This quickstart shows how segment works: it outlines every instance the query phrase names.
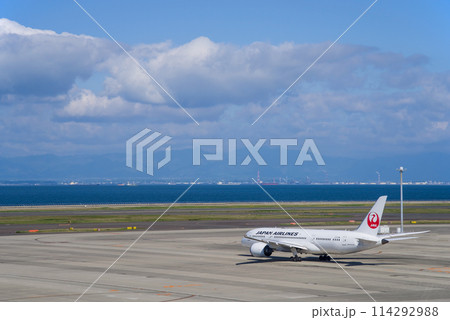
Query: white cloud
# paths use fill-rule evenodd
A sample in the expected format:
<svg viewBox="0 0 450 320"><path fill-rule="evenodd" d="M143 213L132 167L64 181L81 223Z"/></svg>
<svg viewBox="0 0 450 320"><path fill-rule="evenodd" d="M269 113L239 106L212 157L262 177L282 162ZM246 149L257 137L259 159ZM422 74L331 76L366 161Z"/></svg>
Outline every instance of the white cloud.
<svg viewBox="0 0 450 320"><path fill-rule="evenodd" d="M52 31L27 28L7 19L0 19L0 71L0 94L34 95L39 96L54 95L67 92L72 86L77 78L88 78L99 64L116 49L109 42L84 35L75 35L67 33L58 34Z"/></svg>
<svg viewBox="0 0 450 320"><path fill-rule="evenodd" d="M323 51L328 45L327 43L313 44L304 44L284 43L277 46L259 42L240 47L228 44L214 42L203 36L183 45L173 48L168 42L158 46L138 46L131 49L131 54L137 58L149 72L185 106L189 108L206 107L221 104L243 104L253 102L269 103L295 80ZM289 93L292 94L301 90L365 90L382 89L387 87L402 89L404 79L417 80L426 59L421 56L406 57L396 54L379 52L376 48L352 45L336 45L333 50L322 58ZM113 55L104 65L111 75L104 84L109 95L122 95L130 100L151 103L170 103L170 101L144 73L125 56ZM410 69L414 69L416 74L409 74Z"/></svg>
<svg viewBox="0 0 450 320"><path fill-rule="evenodd" d="M447 130L448 126L448 121L436 121L431 123L433 124L432 125L433 129L442 130L444 131Z"/></svg>
<svg viewBox="0 0 450 320"><path fill-rule="evenodd" d="M243 46L215 42L205 37L199 37L183 45L175 46L169 42L137 45L127 49L200 123L199 128L124 54L111 42L87 36L27 28L9 20L0 19L0 104L6 109L0 122L0 133L5 137L14 135L17 130L38 130L40 141L47 140L42 146L50 150L49 144L79 143L77 149L91 150L93 141L104 148L108 145L119 146L132 133L147 126L183 140L192 137L310 137L320 139L326 147L325 152L337 154L349 151L366 154L381 148L395 152L399 151L399 143L407 151L430 143L450 142L448 126L450 97L450 77L448 72L432 73L426 69L427 58L420 55L406 57L400 54L380 51L376 48L354 45L336 45L254 126L250 125L279 94L292 83L328 45L327 43L309 44L284 43L277 45L258 42ZM75 85L77 78L89 78L93 73L102 75L100 90ZM11 119L19 119L23 125L10 126Z"/></svg>
<svg viewBox="0 0 450 320"><path fill-rule="evenodd" d="M23 35L27 36L39 34L53 35L57 35L55 31L49 30L43 30L30 28L19 24L19 23L4 18L0 18L0 35L10 34Z"/></svg>
<svg viewBox="0 0 450 320"><path fill-rule="evenodd" d="M112 116L116 117L127 116L132 116L140 106L130 103L118 96L110 98L106 96L98 96L88 89L77 90L75 87L69 94L70 99L67 105L62 109L57 111L57 115L63 118L76 119L80 119L93 118L101 120Z"/></svg>

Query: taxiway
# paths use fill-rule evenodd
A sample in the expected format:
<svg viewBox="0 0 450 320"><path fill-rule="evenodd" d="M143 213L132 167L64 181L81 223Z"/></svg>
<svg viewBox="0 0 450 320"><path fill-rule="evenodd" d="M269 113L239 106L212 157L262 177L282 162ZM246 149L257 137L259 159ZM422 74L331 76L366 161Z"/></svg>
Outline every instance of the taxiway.
<svg viewBox="0 0 450 320"><path fill-rule="evenodd" d="M450 301L450 240L449 225L419 225L414 230L432 230L419 238L389 244L366 252L334 257L340 264L319 261L317 256L305 256L302 262L289 261L289 253L276 253L270 258L254 258L240 243L241 238L248 228L228 229L149 231L89 290L81 297L79 301L372 301L366 291L377 301ZM0 301L75 301L125 250L142 232L61 234L41 234L6 236L0 237ZM347 273L357 281L364 291L351 279Z"/></svg>

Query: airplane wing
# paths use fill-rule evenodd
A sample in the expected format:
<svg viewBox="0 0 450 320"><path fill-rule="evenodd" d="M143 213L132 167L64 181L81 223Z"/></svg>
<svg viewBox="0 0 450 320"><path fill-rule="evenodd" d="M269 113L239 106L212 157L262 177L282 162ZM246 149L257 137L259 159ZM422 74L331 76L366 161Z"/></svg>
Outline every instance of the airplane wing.
<svg viewBox="0 0 450 320"><path fill-rule="evenodd" d="M378 237L383 239L381 240L385 243L393 241L407 240L411 239L415 239L418 237L410 237L410 235L422 234L425 233L430 232L430 230L426 230L426 231L413 232L403 233L388 234L386 235L380 236Z"/></svg>
<svg viewBox="0 0 450 320"><path fill-rule="evenodd" d="M291 248L294 248L303 252L308 252L310 249L306 246L306 242L303 246L302 244L288 242L283 240L284 241L279 241L275 239L260 239L246 236L248 239L266 243L272 247L283 247L289 250L291 250Z"/></svg>
<svg viewBox="0 0 450 320"><path fill-rule="evenodd" d="M401 237L397 238L391 238L386 241L390 241L388 242L394 241L407 240L412 239L416 239L419 237ZM384 238L383 240L385 240Z"/></svg>
<svg viewBox="0 0 450 320"><path fill-rule="evenodd" d="M404 233L400 233L390 234L379 236L379 238L388 239L391 241L396 240L401 240L412 239L409 237L404 237L407 236L426 233L430 232L430 230L425 230L427 231L412 232ZM412 237L413 238L415 238L416 237Z"/></svg>

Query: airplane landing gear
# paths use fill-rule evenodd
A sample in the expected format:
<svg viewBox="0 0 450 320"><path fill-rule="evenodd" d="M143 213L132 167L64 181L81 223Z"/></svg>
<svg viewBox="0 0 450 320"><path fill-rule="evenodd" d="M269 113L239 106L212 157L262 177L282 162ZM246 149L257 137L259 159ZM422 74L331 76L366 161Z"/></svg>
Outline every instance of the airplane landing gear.
<svg viewBox="0 0 450 320"><path fill-rule="evenodd" d="M302 261L301 257L300 257L298 255L290 257L290 260L293 261L299 262Z"/></svg>
<svg viewBox="0 0 450 320"><path fill-rule="evenodd" d="M330 261L331 259L331 257L326 254L322 255L320 255L319 258L320 261Z"/></svg>
<svg viewBox="0 0 450 320"><path fill-rule="evenodd" d="M291 250L293 254L293 255L290 259L292 260L290 261L294 261L298 262L301 261L301 257L298 256L298 253L296 249L295 248L291 248Z"/></svg>

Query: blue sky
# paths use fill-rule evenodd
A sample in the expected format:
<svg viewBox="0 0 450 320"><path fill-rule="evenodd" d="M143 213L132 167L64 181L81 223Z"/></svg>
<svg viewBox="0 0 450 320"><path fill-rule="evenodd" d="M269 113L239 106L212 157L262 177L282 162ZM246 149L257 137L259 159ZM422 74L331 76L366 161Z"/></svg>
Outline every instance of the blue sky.
<svg viewBox="0 0 450 320"><path fill-rule="evenodd" d="M448 58L450 50L450 3L446 1L379 1L254 127L250 125L284 89L288 87L373 1L87 1L78 1L199 121L198 127L162 92L136 66L73 1L17 1L2 1L0 6L0 44L2 51L0 58L0 146L4 157L50 154L58 155L122 153L125 140L146 127L171 135L179 148L189 147L191 137L260 138L313 138L324 156L360 158L438 153L450 153L450 62Z"/></svg>

